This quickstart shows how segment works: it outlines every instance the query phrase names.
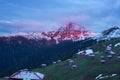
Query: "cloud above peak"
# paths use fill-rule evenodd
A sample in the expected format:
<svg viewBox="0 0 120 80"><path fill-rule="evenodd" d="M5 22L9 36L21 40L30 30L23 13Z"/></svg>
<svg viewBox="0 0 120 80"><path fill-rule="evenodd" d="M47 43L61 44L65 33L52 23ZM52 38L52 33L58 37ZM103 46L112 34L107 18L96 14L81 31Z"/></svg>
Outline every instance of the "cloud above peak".
<svg viewBox="0 0 120 80"><path fill-rule="evenodd" d="M0 0L0 32L15 32L24 31L28 32L33 31L49 31L51 30L58 29L62 24L70 22L74 22L79 24L85 26L91 30L96 32L100 32L105 29L114 26L119 26L120 20L119 22L120 15L119 17L120 11L120 1L118 0L63 0L34 0L36 1L30 0Z"/></svg>
<svg viewBox="0 0 120 80"><path fill-rule="evenodd" d="M26 32L33 31L45 31L46 29L45 25L42 25L44 24L39 22L39 21L30 20L26 21L8 21L2 20L4 21L0 21L0 25L1 29L2 31L2 29L8 31L9 30L13 32L21 32L21 31L25 32L26 30Z"/></svg>

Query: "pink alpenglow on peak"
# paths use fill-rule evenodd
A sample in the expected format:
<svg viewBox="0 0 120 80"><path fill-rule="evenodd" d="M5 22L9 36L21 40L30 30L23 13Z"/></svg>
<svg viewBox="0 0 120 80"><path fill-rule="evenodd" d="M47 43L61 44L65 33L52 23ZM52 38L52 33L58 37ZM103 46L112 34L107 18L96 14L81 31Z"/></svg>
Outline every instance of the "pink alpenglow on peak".
<svg viewBox="0 0 120 80"><path fill-rule="evenodd" d="M74 41L83 40L87 38L93 37L97 34L93 32L92 32L83 26L80 25L75 23L70 23L66 24L61 27L57 30L56 31L42 32L28 32L30 33L22 32L11 34L7 34L9 35L4 37L9 37L20 36L25 37L25 38L34 40L38 41L43 39L47 39L46 40L51 42L52 40L52 44L55 43L55 44L60 42L67 41ZM1 35L2 37L5 35Z"/></svg>

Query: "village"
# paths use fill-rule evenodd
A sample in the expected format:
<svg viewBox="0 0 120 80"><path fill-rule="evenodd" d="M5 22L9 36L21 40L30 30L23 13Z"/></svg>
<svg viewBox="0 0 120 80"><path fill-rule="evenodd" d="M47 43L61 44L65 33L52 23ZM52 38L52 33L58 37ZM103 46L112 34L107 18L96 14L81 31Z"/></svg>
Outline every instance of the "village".
<svg viewBox="0 0 120 80"><path fill-rule="evenodd" d="M112 47L115 47L120 46L120 43L118 43L114 45L110 44L106 46L104 53L104 55L102 55L98 56L99 52L94 52L93 49L88 49L80 51L82 50L80 50L73 56L76 58L81 58L81 56L82 56L87 59L96 60L97 60L98 63L96 64L102 65L106 64L110 62L112 60L120 61L120 55L114 52ZM44 80L44 79L46 76L47 75L39 72L37 72L31 71L27 69L21 69L23 70L19 70L19 71L14 73L10 76L8 77L4 77L4 80ZM69 68L72 70L74 70L78 68L79 67L74 60L74 58L72 59L73 58L69 59L66 60ZM106 78L111 77L117 76L119 74L113 73L108 75L104 75L102 72L101 74L97 74L99 75L95 77L94 80L98 80ZM56 64L63 62L61 61L63 60L59 60L55 61L52 63L53 65ZM47 66L47 64L43 64L45 63L41 64L41 69L45 69Z"/></svg>

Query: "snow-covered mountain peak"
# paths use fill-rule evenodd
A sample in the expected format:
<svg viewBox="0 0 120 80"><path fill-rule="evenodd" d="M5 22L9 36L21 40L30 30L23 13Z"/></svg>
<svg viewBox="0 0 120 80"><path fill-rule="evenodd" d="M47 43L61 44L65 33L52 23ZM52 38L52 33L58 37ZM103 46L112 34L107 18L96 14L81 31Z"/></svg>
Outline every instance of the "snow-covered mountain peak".
<svg viewBox="0 0 120 80"><path fill-rule="evenodd" d="M118 27L114 27L110 28L106 30L101 33L97 34L94 38L94 39L103 40L109 39L112 38L116 38L120 37L120 28Z"/></svg>
<svg viewBox="0 0 120 80"><path fill-rule="evenodd" d="M120 37L120 28L119 28L115 30L114 30L108 35L107 36L108 38L112 37L110 38L115 38Z"/></svg>

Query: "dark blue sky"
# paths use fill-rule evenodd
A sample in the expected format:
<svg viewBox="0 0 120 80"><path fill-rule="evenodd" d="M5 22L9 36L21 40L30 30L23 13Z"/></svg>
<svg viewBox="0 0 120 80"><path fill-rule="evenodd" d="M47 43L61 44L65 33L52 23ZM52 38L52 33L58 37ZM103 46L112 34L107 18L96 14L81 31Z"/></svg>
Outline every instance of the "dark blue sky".
<svg viewBox="0 0 120 80"><path fill-rule="evenodd" d="M120 24L120 4L120 0L0 0L0 33L19 32L41 31L48 31L56 29L62 25L69 22L75 22L81 25L85 26L91 30L97 32L99 32L110 27L115 26L119 26Z"/></svg>

